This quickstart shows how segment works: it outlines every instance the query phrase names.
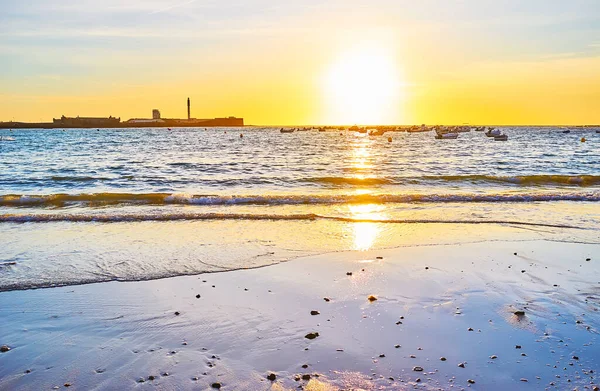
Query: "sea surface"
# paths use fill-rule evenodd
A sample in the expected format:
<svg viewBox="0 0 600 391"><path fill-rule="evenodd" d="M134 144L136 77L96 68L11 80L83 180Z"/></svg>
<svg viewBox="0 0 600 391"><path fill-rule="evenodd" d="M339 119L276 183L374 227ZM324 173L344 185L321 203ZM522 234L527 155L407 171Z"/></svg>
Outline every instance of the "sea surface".
<svg viewBox="0 0 600 391"><path fill-rule="evenodd" d="M0 141L0 291L118 280L139 280L263 266L310 254L335 251L487 240L491 237L506 240L554 240L600 244L600 135L593 129L574 128L566 135L561 128L538 127L501 128L510 138L502 143L477 132L461 133L457 140L435 140L432 133L387 132L382 138L348 131L307 131L282 134L278 128L129 129L0 130L0 135L12 139Z"/></svg>

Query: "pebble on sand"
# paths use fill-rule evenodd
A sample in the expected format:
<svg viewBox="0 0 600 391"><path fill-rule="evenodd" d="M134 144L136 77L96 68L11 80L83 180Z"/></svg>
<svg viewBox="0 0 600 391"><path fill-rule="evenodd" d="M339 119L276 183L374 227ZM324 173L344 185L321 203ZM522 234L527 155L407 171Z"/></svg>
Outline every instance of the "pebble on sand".
<svg viewBox="0 0 600 391"><path fill-rule="evenodd" d="M441 357L440 359L441 361L445 361L448 360L444 357Z"/></svg>
<svg viewBox="0 0 600 391"><path fill-rule="evenodd" d="M383 257L381 256L377 256L376 259L383 259Z"/></svg>
<svg viewBox="0 0 600 391"><path fill-rule="evenodd" d="M312 310L311 313L311 315L315 316L320 314L320 312L316 310Z"/></svg>
<svg viewBox="0 0 600 391"><path fill-rule="evenodd" d="M529 381L525 378L521 378L520 381L523 382L527 382Z"/></svg>
<svg viewBox="0 0 600 391"><path fill-rule="evenodd" d="M373 295L369 295L368 298L369 301L372 302L377 300L377 297Z"/></svg>
<svg viewBox="0 0 600 391"><path fill-rule="evenodd" d="M217 383L213 383L211 386L212 388L219 389L221 388L221 383L215 382Z"/></svg>
<svg viewBox="0 0 600 391"><path fill-rule="evenodd" d="M469 379L466 381L470 384L474 384L476 382L472 379Z"/></svg>
<svg viewBox="0 0 600 391"><path fill-rule="evenodd" d="M347 272L346 275L348 276L352 276L353 273L351 272Z"/></svg>
<svg viewBox="0 0 600 391"><path fill-rule="evenodd" d="M302 376L302 380L309 380L311 379L311 375L309 374L303 374Z"/></svg>
<svg viewBox="0 0 600 391"><path fill-rule="evenodd" d="M466 363L462 362L458 364L458 367L463 368L465 368L465 364Z"/></svg>
<svg viewBox="0 0 600 391"><path fill-rule="evenodd" d="M4 353L9 351L12 349L7 345L3 345L1 346L0 347L0 352Z"/></svg>
<svg viewBox="0 0 600 391"><path fill-rule="evenodd" d="M491 354L490 359L497 359L497 356L496 355L492 355Z"/></svg>
<svg viewBox="0 0 600 391"><path fill-rule="evenodd" d="M276 375L274 373L270 373L267 377L267 379L271 381L275 381L276 379Z"/></svg>
<svg viewBox="0 0 600 391"><path fill-rule="evenodd" d="M422 372L424 369L423 368L419 366L415 366L414 368L413 366L413 371L420 372Z"/></svg>
<svg viewBox="0 0 600 391"><path fill-rule="evenodd" d="M316 338L320 335L319 334L318 332L312 332L305 335L305 338L311 340Z"/></svg>
<svg viewBox="0 0 600 391"><path fill-rule="evenodd" d="M520 349L523 347L520 345L516 345L515 347L516 349Z"/></svg>
<svg viewBox="0 0 600 391"><path fill-rule="evenodd" d="M329 302L331 301L331 299L326 297L325 296L324 301Z"/></svg>
<svg viewBox="0 0 600 391"><path fill-rule="evenodd" d="M177 316L181 315L180 314L180 312L176 311L174 314Z"/></svg>
<svg viewBox="0 0 600 391"><path fill-rule="evenodd" d="M202 296L199 294L197 294L196 297L198 299Z"/></svg>
<svg viewBox="0 0 600 391"><path fill-rule="evenodd" d="M66 383L65 382L64 387L69 387L72 385L70 383Z"/></svg>
<svg viewBox="0 0 600 391"><path fill-rule="evenodd" d="M525 314L526 313L522 310L518 310L514 312L514 315L519 316L524 316Z"/></svg>

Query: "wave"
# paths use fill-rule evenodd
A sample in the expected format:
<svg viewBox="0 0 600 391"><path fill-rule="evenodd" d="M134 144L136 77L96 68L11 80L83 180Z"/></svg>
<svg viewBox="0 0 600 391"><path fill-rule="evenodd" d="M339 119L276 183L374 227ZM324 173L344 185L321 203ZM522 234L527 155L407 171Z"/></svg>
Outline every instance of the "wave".
<svg viewBox="0 0 600 391"><path fill-rule="evenodd" d="M424 179L452 182L480 182L503 183L508 183L522 185L558 185L581 186L589 186L600 185L600 176L592 175L536 175L514 176L469 175L442 175L440 176L423 176Z"/></svg>
<svg viewBox="0 0 600 391"><path fill-rule="evenodd" d="M23 195L8 195L0 196L0 206L62 206L72 204L105 205L128 204L157 205L169 204L210 205L304 205L358 204L415 203L494 203L568 201L579 201L596 202L600 201L600 192L572 193L545 193L526 193L516 194L506 193L484 194L360 194L338 195L258 195L236 196L204 195L157 193L101 193L79 194Z"/></svg>
<svg viewBox="0 0 600 391"><path fill-rule="evenodd" d="M430 182L467 183L511 184L525 186L548 185L577 186L593 186L600 185L600 176L594 175L535 175L513 176L473 175L426 175L418 177L368 177L364 178L358 177L314 177L301 179L302 182L314 183L337 186L348 185L358 186L377 185L400 185L424 183Z"/></svg>
<svg viewBox="0 0 600 391"><path fill-rule="evenodd" d="M354 177L315 177L313 178L304 178L300 180L301 182L316 183L335 185L358 185L356 186L395 184L395 180L388 178L366 177L368 178Z"/></svg>
<svg viewBox="0 0 600 391"><path fill-rule="evenodd" d="M159 221L183 221L206 220L246 220L297 221L329 220L342 222L359 223L406 224L500 224L532 226L558 228L581 229L585 228L562 224L537 223L512 220L458 219L377 219L331 216L326 216L315 214L292 214L288 215L276 214L252 214L218 213L144 213L142 214L32 214L28 215L22 214L12 214L0 215L0 223L38 223L61 222L88 222L107 223L130 222Z"/></svg>
<svg viewBox="0 0 600 391"><path fill-rule="evenodd" d="M77 176L53 176L52 175L51 180L57 182L84 182L101 181L105 181L110 180L110 178L102 177Z"/></svg>

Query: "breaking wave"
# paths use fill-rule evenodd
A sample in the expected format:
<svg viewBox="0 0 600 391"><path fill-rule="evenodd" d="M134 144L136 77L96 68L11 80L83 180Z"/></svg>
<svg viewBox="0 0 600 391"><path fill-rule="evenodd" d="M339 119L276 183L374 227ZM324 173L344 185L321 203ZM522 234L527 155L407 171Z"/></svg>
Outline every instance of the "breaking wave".
<svg viewBox="0 0 600 391"><path fill-rule="evenodd" d="M503 224L561 228L582 229L582 228L569 225L527 222L522 221L481 219L477 220L465 219L381 219L326 216L315 214L258 214L236 213L164 213L116 214L12 214L0 215L0 223L30 223L35 222L39 223L54 222L92 222L105 223L128 222L157 221L183 221L206 220L245 220L300 221L331 220L343 222L358 222L400 224Z"/></svg>
<svg viewBox="0 0 600 391"><path fill-rule="evenodd" d="M301 179L302 182L315 183L327 185L339 186L346 185L361 186L389 185L424 184L432 182L463 183L498 184L511 184L523 186L551 185L568 186L595 186L600 185L600 176L594 175L535 175L513 176L473 175L427 175L416 177L323 177L305 178Z"/></svg>
<svg viewBox="0 0 600 391"><path fill-rule="evenodd" d="M203 195L156 193L101 193L79 194L23 195L8 195L0 196L0 206L61 206L73 204L100 205L134 204L151 205L171 204L208 205L321 205L370 203L375 204L398 203L468 203L521 202L572 201L600 202L600 192L590 192L523 193L471 194L358 194L336 195L257 195L237 196Z"/></svg>

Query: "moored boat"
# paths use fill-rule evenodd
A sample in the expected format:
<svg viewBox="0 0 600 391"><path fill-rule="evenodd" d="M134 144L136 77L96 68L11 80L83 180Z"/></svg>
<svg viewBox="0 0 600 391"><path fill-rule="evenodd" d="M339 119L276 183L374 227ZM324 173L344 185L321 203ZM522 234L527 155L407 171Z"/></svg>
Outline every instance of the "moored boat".
<svg viewBox="0 0 600 391"><path fill-rule="evenodd" d="M502 135L501 131L499 129L489 128L489 130L485 132L485 135L488 137L496 137Z"/></svg>
<svg viewBox="0 0 600 391"><path fill-rule="evenodd" d="M460 134L456 132L454 133L437 133L435 137L435 139L457 139L459 135Z"/></svg>
<svg viewBox="0 0 600 391"><path fill-rule="evenodd" d="M494 136L494 140L497 141L506 141L508 140L508 136L505 134L500 134L502 135Z"/></svg>

